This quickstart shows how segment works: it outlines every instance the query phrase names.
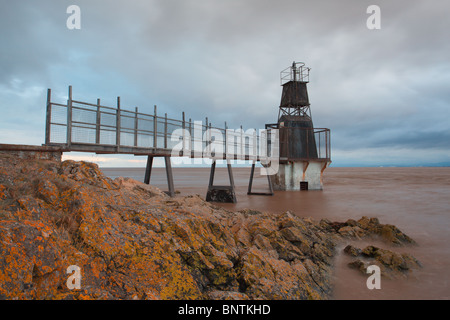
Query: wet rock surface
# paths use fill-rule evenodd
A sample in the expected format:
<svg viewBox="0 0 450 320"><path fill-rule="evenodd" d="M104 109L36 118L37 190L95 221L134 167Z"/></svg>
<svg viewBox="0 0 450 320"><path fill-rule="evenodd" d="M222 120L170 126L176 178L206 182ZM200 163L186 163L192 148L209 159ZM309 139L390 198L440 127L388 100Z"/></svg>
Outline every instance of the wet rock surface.
<svg viewBox="0 0 450 320"><path fill-rule="evenodd" d="M48 160L25 160L1 155L0 161L0 298L7 299L331 299L333 291L333 259L337 253L336 246L348 240L376 237L395 245L414 244L414 241L394 226L381 224L376 218L363 218L342 223L298 217L288 212L277 215L251 210L231 212L208 203L198 196L177 197L171 198L157 188L126 178L108 179L93 163L66 161L61 163ZM411 256L401 255L379 248L374 247L362 249L352 248L346 250L357 259L370 258L384 266L400 272L414 268L418 262ZM67 267L77 265L81 271L81 289L69 290Z"/></svg>
<svg viewBox="0 0 450 320"><path fill-rule="evenodd" d="M405 234L394 225L385 224L381 224L377 218L370 218L365 216L357 221L352 219L347 220L345 223L337 222L331 222L327 220L321 220L321 225L329 230L335 230L341 237L348 238L364 239L376 237L388 244L393 246L414 245L418 245L415 241Z"/></svg>
<svg viewBox="0 0 450 320"><path fill-rule="evenodd" d="M422 268L422 264L414 257L407 253L399 253L373 246L368 246L362 249L357 248L349 244L344 250L344 252L356 258L356 259L348 263L348 266L358 270L365 274L367 273L367 267L371 265L375 265L379 267L381 272L381 276L388 279L393 279L406 278L412 275L415 270Z"/></svg>

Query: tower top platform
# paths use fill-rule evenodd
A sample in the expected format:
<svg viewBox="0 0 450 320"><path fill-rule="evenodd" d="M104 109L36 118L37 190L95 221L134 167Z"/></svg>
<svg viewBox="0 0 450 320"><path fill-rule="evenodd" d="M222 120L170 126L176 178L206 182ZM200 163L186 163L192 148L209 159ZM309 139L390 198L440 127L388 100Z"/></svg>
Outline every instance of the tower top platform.
<svg viewBox="0 0 450 320"><path fill-rule="evenodd" d="M296 62L294 61L291 66L285 69L280 72L280 81L281 85L283 85L288 82L292 81L297 82L302 82L306 83L309 82L309 72L311 68L307 67L305 67L305 63L301 62Z"/></svg>

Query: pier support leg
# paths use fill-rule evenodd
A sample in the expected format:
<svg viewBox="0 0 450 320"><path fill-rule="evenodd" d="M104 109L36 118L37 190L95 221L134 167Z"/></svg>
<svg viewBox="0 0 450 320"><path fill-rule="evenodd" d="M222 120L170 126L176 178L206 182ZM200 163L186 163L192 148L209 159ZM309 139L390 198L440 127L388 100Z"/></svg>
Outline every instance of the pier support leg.
<svg viewBox="0 0 450 320"><path fill-rule="evenodd" d="M269 190L269 192L252 192L252 185L254 176L255 166L255 161L253 161L251 169L251 174L250 174L248 190L247 194L250 195L268 195L272 196L274 194L273 191L272 183L269 175L267 175Z"/></svg>
<svg viewBox="0 0 450 320"><path fill-rule="evenodd" d="M235 191L235 187L233 175L232 170L231 164L229 160L227 160L227 168L229 177L230 185L230 186L232 190L234 196ZM235 200L234 202L236 202Z"/></svg>
<svg viewBox="0 0 450 320"><path fill-rule="evenodd" d="M150 182L151 172L153 163L153 159L154 157L149 155L147 159L146 172L145 171L144 182L145 184L149 184Z"/></svg>
<svg viewBox="0 0 450 320"><path fill-rule="evenodd" d="M166 155L165 159L165 163L166 171L168 186L169 191L166 193L170 196L173 197L175 194L173 179L173 175L172 170L170 157Z"/></svg>
<svg viewBox="0 0 450 320"><path fill-rule="evenodd" d="M212 190L214 179L215 173L216 161L214 160L211 165L210 176L208 187L208 192L211 188Z"/></svg>
<svg viewBox="0 0 450 320"><path fill-rule="evenodd" d="M206 197L206 201L214 202L231 203L235 203L237 202L235 194L235 190L234 179L233 177L231 163L227 159L227 167L229 178L230 184L229 186L219 185L214 185L214 180L216 164L215 160L212 161L208 189Z"/></svg>
<svg viewBox="0 0 450 320"><path fill-rule="evenodd" d="M165 156L165 166L167 179L168 187L169 191L165 191L169 196L173 197L175 194L175 192L173 180L173 175L170 158L169 156ZM144 183L149 185L150 181L152 168L153 164L153 160L154 156L150 155L149 155L147 160L147 164L144 179Z"/></svg>

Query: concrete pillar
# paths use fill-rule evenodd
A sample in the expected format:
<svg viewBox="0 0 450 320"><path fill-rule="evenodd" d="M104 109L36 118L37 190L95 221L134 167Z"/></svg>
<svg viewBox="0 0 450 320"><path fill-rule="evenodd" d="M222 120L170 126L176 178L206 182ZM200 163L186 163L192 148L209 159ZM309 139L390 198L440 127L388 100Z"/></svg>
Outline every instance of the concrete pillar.
<svg viewBox="0 0 450 320"><path fill-rule="evenodd" d="M323 190L323 173L325 169L330 163L330 162L311 160L308 161L300 161L290 162L283 164L279 164L279 170L277 174L271 176L273 186L274 190L283 191L300 191L300 182L304 181L308 182L308 190Z"/></svg>

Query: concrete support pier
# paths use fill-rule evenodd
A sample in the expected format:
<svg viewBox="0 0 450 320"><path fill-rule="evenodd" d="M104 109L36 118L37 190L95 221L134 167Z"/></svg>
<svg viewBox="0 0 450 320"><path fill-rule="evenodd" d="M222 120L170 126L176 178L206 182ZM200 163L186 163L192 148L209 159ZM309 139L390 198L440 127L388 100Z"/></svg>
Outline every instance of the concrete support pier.
<svg viewBox="0 0 450 320"><path fill-rule="evenodd" d="M286 163L279 163L279 170L277 174L271 176L273 188L278 191L288 191L311 190L323 190L323 173L325 169L330 163L330 161L310 160L308 161L290 161Z"/></svg>

